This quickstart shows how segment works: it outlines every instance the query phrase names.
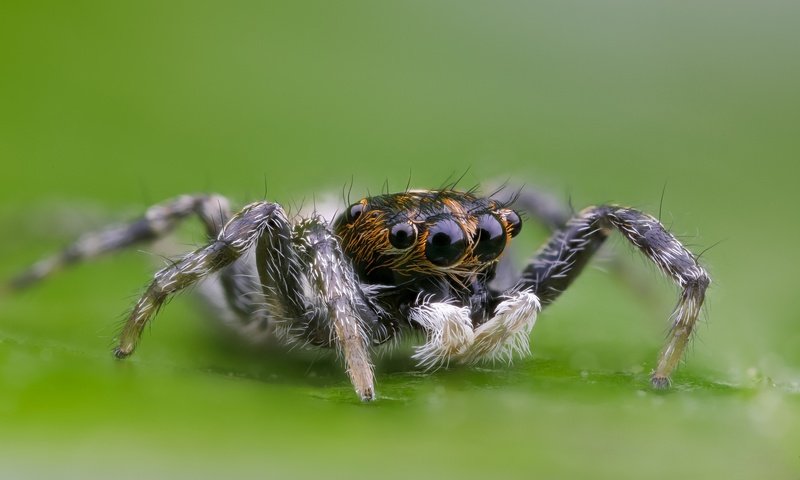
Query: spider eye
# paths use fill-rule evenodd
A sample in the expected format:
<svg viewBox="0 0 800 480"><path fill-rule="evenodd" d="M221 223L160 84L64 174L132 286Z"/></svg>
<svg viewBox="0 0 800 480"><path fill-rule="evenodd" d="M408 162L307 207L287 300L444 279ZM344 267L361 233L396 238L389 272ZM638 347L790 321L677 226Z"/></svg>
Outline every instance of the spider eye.
<svg viewBox="0 0 800 480"><path fill-rule="evenodd" d="M474 253L478 260L482 262L486 262L496 259L502 252L506 244L506 233L504 228L499 219L494 214L483 214L478 217L478 224L474 239L475 244Z"/></svg>
<svg viewBox="0 0 800 480"><path fill-rule="evenodd" d="M466 236L463 230L457 222L451 219L443 219L429 227L428 235L426 241L425 253L428 260L435 265L440 266L450 266L463 256L466 249Z"/></svg>
<svg viewBox="0 0 800 480"><path fill-rule="evenodd" d="M389 241L394 248L401 249L406 249L410 247L415 243L417 235L417 231L414 225L408 222L401 222L390 227L389 234Z"/></svg>
<svg viewBox="0 0 800 480"><path fill-rule="evenodd" d="M360 217L363 212L365 208L363 204L359 202L352 205L348 208L345 214L345 218L348 223L352 223Z"/></svg>
<svg viewBox="0 0 800 480"><path fill-rule="evenodd" d="M515 237L520 232L522 227L522 223L520 218L518 214L513 210L509 210L505 217L507 223L510 227L511 231L511 237Z"/></svg>

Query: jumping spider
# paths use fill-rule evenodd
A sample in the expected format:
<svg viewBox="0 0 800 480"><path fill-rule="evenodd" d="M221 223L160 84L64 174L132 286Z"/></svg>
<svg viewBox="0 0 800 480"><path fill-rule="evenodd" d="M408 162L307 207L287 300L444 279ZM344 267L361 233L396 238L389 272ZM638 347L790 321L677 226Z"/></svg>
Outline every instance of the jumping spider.
<svg viewBox="0 0 800 480"><path fill-rule="evenodd" d="M554 301L573 281L614 229L640 250L683 290L671 319L671 331L650 379L654 388L666 388L693 331L710 279L693 255L653 217L631 208L609 205L589 207L574 216L539 193L522 190L515 198L518 205L553 229L552 236L519 275L510 278L500 256L523 226L519 214L499 195L484 198L448 187L440 190L414 190L363 198L330 221L315 213L292 222L278 203L254 202L233 215L226 199L217 195L185 195L148 209L142 219L86 235L59 254L38 262L11 282L11 287L20 288L36 282L60 267L166 235L182 220L194 214L202 220L211 242L159 271L129 314L113 354L122 359L132 354L147 323L171 296L213 274L209 282L222 292L227 313L251 331L260 331L286 342L336 348L342 354L348 375L359 397L366 402L376 398L370 349L412 330L423 332L426 341L416 348L414 357L424 368L455 362L464 363L529 354L529 334L541 309ZM496 286L501 282L513 286L504 290Z"/></svg>

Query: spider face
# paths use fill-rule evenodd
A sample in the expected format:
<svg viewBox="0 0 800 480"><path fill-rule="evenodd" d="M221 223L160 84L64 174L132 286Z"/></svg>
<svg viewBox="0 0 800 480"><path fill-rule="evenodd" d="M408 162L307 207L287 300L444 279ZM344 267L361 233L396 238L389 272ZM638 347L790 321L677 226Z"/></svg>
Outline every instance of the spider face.
<svg viewBox="0 0 800 480"><path fill-rule="evenodd" d="M344 253L351 259L358 274L369 282L395 285L425 277L449 277L462 282L494 265L510 241L522 229L519 214L495 200L477 197L467 192L451 191L412 190L407 192L365 198L347 208L334 223L334 232L340 238Z"/></svg>

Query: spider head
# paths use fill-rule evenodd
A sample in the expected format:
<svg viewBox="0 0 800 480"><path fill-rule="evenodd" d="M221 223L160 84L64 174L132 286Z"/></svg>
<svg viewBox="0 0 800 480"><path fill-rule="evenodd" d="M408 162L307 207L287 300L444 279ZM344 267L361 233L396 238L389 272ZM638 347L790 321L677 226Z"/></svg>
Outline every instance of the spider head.
<svg viewBox="0 0 800 480"><path fill-rule="evenodd" d="M395 285L422 277L440 276L464 280L490 269L495 264L509 242L521 229L521 221L517 213L494 200L477 197L469 193L446 190L438 191L413 190L406 192L365 198L350 206L334 222L335 233L341 238L344 251L353 262L360 275L369 282Z"/></svg>

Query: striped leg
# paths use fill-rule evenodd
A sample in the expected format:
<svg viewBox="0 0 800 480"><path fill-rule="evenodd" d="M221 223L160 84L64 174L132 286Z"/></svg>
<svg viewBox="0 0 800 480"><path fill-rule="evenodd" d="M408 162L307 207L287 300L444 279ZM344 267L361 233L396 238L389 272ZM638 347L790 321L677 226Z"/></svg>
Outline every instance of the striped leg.
<svg viewBox="0 0 800 480"><path fill-rule="evenodd" d="M30 287L61 269L82 262L89 261L102 255L159 239L171 233L185 220L194 215L200 219L209 238L216 238L231 215L229 201L220 195L212 194L197 194L180 196L149 208L142 217L127 224L110 226L97 232L87 233L56 255L41 260L9 282L7 290L17 290ZM258 293L255 272L250 262L240 261L232 264L221 271L213 286L207 285L198 292L207 298L219 311L220 316L245 325L254 325L259 317L257 310L259 299L253 294Z"/></svg>
<svg viewBox="0 0 800 480"><path fill-rule="evenodd" d="M369 351L370 340L378 323L376 312L365 295L353 267L341 248L338 238L328 229L324 220L318 216L299 223L293 231L294 249L298 262L284 271L280 265L271 261L283 255L282 250L263 244L259 244L258 257L267 261L258 260L262 281L265 285L265 295L281 295L287 283L297 282L296 296L303 299L306 306L303 315L296 317L296 326L289 329L291 334L300 339L326 345L332 343L344 359L351 382L362 401L375 400L374 374ZM274 282L267 284L267 278L272 278ZM309 286L305 291L303 285Z"/></svg>
<svg viewBox="0 0 800 480"><path fill-rule="evenodd" d="M521 213L542 225L551 233L563 228L574 215L571 205L549 192L527 186L502 188L492 195L493 199L505 204L510 204ZM651 305L657 305L657 291L645 278L638 264L634 265L627 257L623 256L614 248L608 248L600 253L603 267L609 271L614 279L619 281L627 288L635 292L638 299ZM500 257L492 285L495 290L501 291L510 289L515 285L520 273L513 255L506 254Z"/></svg>
<svg viewBox="0 0 800 480"><path fill-rule="evenodd" d="M143 217L127 224L112 226L99 231L86 234L57 254L41 260L11 280L6 287L10 290L18 290L29 287L65 267L95 258L104 254L124 249L136 244L152 241L168 234L182 221L193 214L198 215L205 227L209 237L214 238L230 216L229 202L224 197L217 195L184 195L164 203L150 207Z"/></svg>
<svg viewBox="0 0 800 480"><path fill-rule="evenodd" d="M154 279L131 312L121 334L115 354L118 358L126 357L133 352L147 323L170 296L185 288L195 284L201 279L230 265L242 256L254 244L267 228L269 221L273 218L277 205L269 203L256 203L246 207L232 218L221 230L215 241L208 245L186 255L175 263L157 272Z"/></svg>
<svg viewBox="0 0 800 480"><path fill-rule="evenodd" d="M612 231L616 229L654 263L683 290L671 318L672 323L668 340L659 357L657 366L650 380L655 388L663 388L669 386L669 377L680 361L693 331L710 279L706 271L698 263L693 255L653 217L637 210L615 206L601 206L587 208L567 223L566 227L556 232L523 272L520 282L522 287L532 289L545 306L553 302L572 282Z"/></svg>

